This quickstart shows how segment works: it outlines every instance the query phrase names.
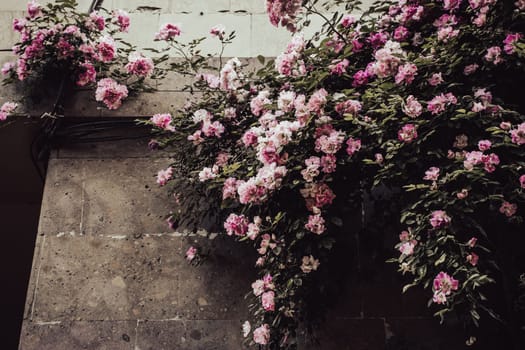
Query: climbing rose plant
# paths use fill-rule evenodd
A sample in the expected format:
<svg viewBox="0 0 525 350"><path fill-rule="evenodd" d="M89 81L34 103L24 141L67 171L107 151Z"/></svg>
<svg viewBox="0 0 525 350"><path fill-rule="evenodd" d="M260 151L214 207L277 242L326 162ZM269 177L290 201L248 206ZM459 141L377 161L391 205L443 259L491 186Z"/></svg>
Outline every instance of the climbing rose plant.
<svg viewBox="0 0 525 350"><path fill-rule="evenodd" d="M160 111L148 122L165 135L151 142L152 147L174 144L180 149L173 165L158 172L158 185L170 187L180 206L168 222L174 227L199 211L198 199L206 195L212 213L222 220L222 232L257 249L258 258L252 262L261 272L251 285L253 320L242 325L248 342L272 348L296 348L297 328L307 318L308 303L319 286L315 278L330 261L331 249L345 236L345 228L354 225L346 217L360 217L363 194L373 197L378 190L395 193L396 220L391 220L381 212L372 213L383 228L399 228L398 255L392 259L409 281L403 290L418 285L428 290L429 305L440 318L456 310L468 324L477 325L482 313L497 317L485 292L497 280L509 280L517 286L523 267L523 248L513 245L523 234L523 216L525 212L525 120L520 83L524 77L523 57L525 50L523 35L524 1L466 0L378 2L358 19L350 14L355 10L354 1L330 1L327 6L341 4L345 10L327 18L317 1L267 0L270 21L295 32L316 13L327 21L309 41L297 32L282 54L254 74L245 72L241 61L235 57L214 69L196 48L198 40L189 46L176 41L181 32L179 25L167 24L156 35L188 59L173 66L177 72L195 79L186 88L196 96L178 111ZM220 25L210 31L223 47L233 39ZM185 197L179 195L180 188L186 188Z"/></svg>
<svg viewBox="0 0 525 350"><path fill-rule="evenodd" d="M5 77L3 84L23 84L26 97L30 97L55 79L64 79L62 90L69 90L75 86L79 88L96 88L95 99L111 110L119 108L124 100L134 91L150 90L146 83L146 78L157 78L161 76L155 68L155 60L144 55L122 39L121 34L130 31L130 17L124 10L115 10L111 12L101 9L85 14L78 11L76 2L72 0L63 0L43 5L33 0L28 3L26 17L14 19L12 29L20 34L20 41L13 46L12 51L16 57L15 61L5 63L0 71ZM16 106L13 102L9 102L1 108L0 120L5 120L9 114L13 113Z"/></svg>

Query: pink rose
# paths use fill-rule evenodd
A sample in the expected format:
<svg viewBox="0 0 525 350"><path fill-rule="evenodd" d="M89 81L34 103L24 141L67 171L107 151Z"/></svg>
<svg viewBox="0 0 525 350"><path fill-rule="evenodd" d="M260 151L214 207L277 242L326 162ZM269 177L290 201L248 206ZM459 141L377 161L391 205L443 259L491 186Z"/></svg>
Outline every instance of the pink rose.
<svg viewBox="0 0 525 350"><path fill-rule="evenodd" d="M504 201L501 206L499 210L500 212L501 213L508 217L511 217L516 213L517 209L517 205L513 203L510 203L506 201Z"/></svg>
<svg viewBox="0 0 525 350"><path fill-rule="evenodd" d="M351 156L360 150L362 145L360 139L356 139L350 138L346 141L347 146L346 151L349 156Z"/></svg>
<svg viewBox="0 0 525 350"><path fill-rule="evenodd" d="M96 96L96 101L102 101L106 105L108 109L113 110L117 109L121 106L122 102L128 95L128 90L126 86L119 84L111 78L104 78L97 83Z"/></svg>
<svg viewBox="0 0 525 350"><path fill-rule="evenodd" d="M488 140L480 140L478 143L478 149L481 151L485 151L491 148L492 143Z"/></svg>
<svg viewBox="0 0 525 350"><path fill-rule="evenodd" d="M336 75L340 76L346 73L347 68L349 64L349 62L346 58L342 60L334 60L328 68L330 69L332 75Z"/></svg>
<svg viewBox="0 0 525 350"><path fill-rule="evenodd" d="M477 241L477 238L476 237L472 237L467 243L467 245L471 248L472 248L476 245Z"/></svg>
<svg viewBox="0 0 525 350"><path fill-rule="evenodd" d="M226 29L224 25L220 24L211 28L210 33L213 36L218 37L221 41L224 37L226 32Z"/></svg>
<svg viewBox="0 0 525 350"><path fill-rule="evenodd" d="M489 48L488 47L486 55L484 57L487 62L491 62L495 64L496 65L502 62L503 60L501 57L501 48L497 46L494 46Z"/></svg>
<svg viewBox="0 0 525 350"><path fill-rule="evenodd" d="M431 213L430 223L433 228L440 228L446 226L451 223L451 218L449 217L445 211L439 210L437 210Z"/></svg>
<svg viewBox="0 0 525 350"><path fill-rule="evenodd" d="M233 235L242 236L246 235L248 228L249 220L243 215L237 215L232 212L226 220L224 224L224 228L226 229L226 233L230 236Z"/></svg>
<svg viewBox="0 0 525 350"><path fill-rule="evenodd" d="M13 102L5 102L0 108L0 121L2 121L6 120L9 114L10 114L17 108L18 104Z"/></svg>
<svg viewBox="0 0 525 350"><path fill-rule="evenodd" d="M270 329L268 324L264 324L253 331L253 339L256 344L265 345L267 345L270 339Z"/></svg>
<svg viewBox="0 0 525 350"><path fill-rule="evenodd" d="M399 140L404 142L409 143L416 139L418 136L416 128L416 126L412 124L405 124L398 132L398 138Z"/></svg>
<svg viewBox="0 0 525 350"><path fill-rule="evenodd" d="M319 235L323 233L326 229L325 225L325 221L321 215L319 214L315 214L317 215L309 215L308 222L305 226L305 228L314 233Z"/></svg>
<svg viewBox="0 0 525 350"><path fill-rule="evenodd" d="M114 59L116 51L116 48L114 40L109 36L103 36L99 41L99 42L96 47L97 51L97 59L101 61L106 63L109 62Z"/></svg>
<svg viewBox="0 0 525 350"><path fill-rule="evenodd" d="M430 167L425 173L424 180L437 181L440 173L440 169L436 167Z"/></svg>
<svg viewBox="0 0 525 350"><path fill-rule="evenodd" d="M151 124L152 123L159 128L162 129L169 131L175 131L175 127L171 124L172 122L172 118L171 114L167 113L163 114L154 114L150 120Z"/></svg>
<svg viewBox="0 0 525 350"><path fill-rule="evenodd" d="M444 81L442 77L442 73L435 73L428 79L428 83L432 86L436 86L442 84Z"/></svg>
<svg viewBox="0 0 525 350"><path fill-rule="evenodd" d="M85 62L80 65L80 72L77 79L76 84L79 86L84 86L88 84L96 81L96 72L95 68L92 63L88 62Z"/></svg>
<svg viewBox="0 0 525 350"><path fill-rule="evenodd" d="M504 51L509 55L514 53L515 51L515 43L519 41L521 39L522 35L523 34L517 33L512 33L508 34L503 42L504 44Z"/></svg>
<svg viewBox="0 0 525 350"><path fill-rule="evenodd" d="M154 64L152 58L146 57L142 54L138 52L132 52L128 58L128 62L125 67L126 71L130 74L134 74L141 77L149 77L152 73L154 68Z"/></svg>
<svg viewBox="0 0 525 350"><path fill-rule="evenodd" d="M525 174L524 174L522 175L521 175L519 179L520 185L522 189L525 189Z"/></svg>
<svg viewBox="0 0 525 350"><path fill-rule="evenodd" d="M172 178L173 174L173 170L172 167L168 167L168 168L164 170L160 170L157 175L157 184L161 185L159 186L163 186Z"/></svg>
<svg viewBox="0 0 525 350"><path fill-rule="evenodd" d="M409 95L405 103L402 108L403 112L408 116L412 118L415 118L422 114L423 109L422 105L419 102L413 95Z"/></svg>
<svg viewBox="0 0 525 350"><path fill-rule="evenodd" d="M172 24L168 23L163 25L160 29L160 31L155 34L154 40L156 41L163 40L165 41L170 40L175 37L181 35L181 31L180 26L179 24Z"/></svg>
<svg viewBox="0 0 525 350"><path fill-rule="evenodd" d="M475 253L474 254L473 252L466 256L467 263L468 261L472 266L476 266L479 260L479 256Z"/></svg>
<svg viewBox="0 0 525 350"><path fill-rule="evenodd" d="M185 257L186 255L186 259L190 262L196 257L197 253L197 248L190 246L186 252Z"/></svg>
<svg viewBox="0 0 525 350"><path fill-rule="evenodd" d="M275 294L273 291L267 291L262 294L261 298L263 309L266 311L274 311L275 309L275 304L274 300Z"/></svg>
<svg viewBox="0 0 525 350"><path fill-rule="evenodd" d="M112 15L114 20L117 24L119 26L119 30L122 32L128 32L130 24L130 19L129 15L126 11L119 9L115 10L114 10Z"/></svg>

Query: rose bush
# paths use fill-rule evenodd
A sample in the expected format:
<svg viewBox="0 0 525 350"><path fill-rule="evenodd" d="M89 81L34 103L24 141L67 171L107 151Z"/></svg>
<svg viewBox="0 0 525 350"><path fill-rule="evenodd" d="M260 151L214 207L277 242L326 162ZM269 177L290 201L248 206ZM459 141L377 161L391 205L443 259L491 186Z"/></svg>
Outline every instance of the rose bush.
<svg viewBox="0 0 525 350"><path fill-rule="evenodd" d="M311 279L330 257L330 250L341 238L342 212L360 213L362 193L372 194L380 187L392 189L396 194L397 221L387 221L378 211L377 220L385 227L400 227L398 257L392 259L410 280L404 289L419 285L429 290L429 304L440 317L455 309L467 323L478 325L481 311L498 318L485 294L489 285L499 280L516 292L525 250L512 244L522 236L525 198L525 127L524 106L519 92L524 74L524 49L523 36L525 3L484 0L378 2L358 19L349 14L356 8L353 1L331 1L329 5L344 5L344 13L337 12L328 20L317 1L267 0L270 21L294 31L317 13L327 20L310 41L296 33L284 52L254 75L244 74L241 62L233 57L213 73L202 71L205 58L195 54L183 74L195 74L196 80L189 88L200 93L182 109L154 116L150 123L166 133L164 138L152 141L152 146L175 144L180 147L179 162L158 174L159 185L173 184L178 203L191 209L187 212L181 210L169 220L172 227L194 213L195 203L201 195L209 200L206 209L224 220L224 232L240 241L252 243L260 255L253 263L260 268L260 277L252 285L253 327L246 323L242 329L252 342L274 348L296 348L297 327L306 315L308 297L318 285ZM172 45L179 45L174 36L162 36ZM185 198L177 197L179 189L185 188ZM224 45L224 36L217 36Z"/></svg>
<svg viewBox="0 0 525 350"><path fill-rule="evenodd" d="M523 75L523 3L493 1L402 1L393 4L378 3L358 20L348 14L353 8L353 2L332 1L344 5L347 13L336 13L310 41L296 34L284 52L254 76L243 75L240 61L232 58L215 74L200 72L198 64L190 66L198 78L193 87L202 91L202 96L175 113L154 116L151 122L168 133L161 144L174 143L184 148L184 164L159 173L159 185L172 181L215 200L227 234L254 244L260 256L255 263L261 270L261 278L252 283L253 313L256 325L243 327L246 337L253 327L253 342L273 348L295 348L297 326L304 316L308 290L314 288L310 278L330 256L329 250L340 237L341 206L357 211L361 191L372 192L380 185L402 190L396 193L402 230L396 261L401 272L412 277L406 288L417 285L430 289L429 303L440 317L454 309L467 316L469 321L477 325L482 310L497 318L484 294L484 285L508 277L508 269L516 285L521 267L515 259L524 253L511 244L523 230L525 120L517 82ZM321 13L316 1L268 1L270 20L293 31L298 27L297 18ZM507 249L510 255L501 257L501 249ZM186 204L195 199L188 195ZM172 224L182 218L173 217Z"/></svg>
<svg viewBox="0 0 525 350"><path fill-rule="evenodd" d="M1 71L5 76L4 84L18 83L23 85L25 97L33 97L51 86L53 91L59 90L59 95L75 86L86 88L96 87L95 98L109 109L118 109L127 96L134 91L151 90L145 79L162 77L162 73L154 66L165 58L159 57L154 60L137 51L135 47L123 40L120 34L129 30L130 18L124 10L115 10L111 12L101 9L85 14L78 11L76 0L62 0L43 5L33 0L28 3L26 17L14 19L12 29L20 34L20 41L13 46L12 51L16 57L15 61L5 63ZM12 109L6 112L3 107L1 116L2 121ZM57 114L55 110L49 114Z"/></svg>

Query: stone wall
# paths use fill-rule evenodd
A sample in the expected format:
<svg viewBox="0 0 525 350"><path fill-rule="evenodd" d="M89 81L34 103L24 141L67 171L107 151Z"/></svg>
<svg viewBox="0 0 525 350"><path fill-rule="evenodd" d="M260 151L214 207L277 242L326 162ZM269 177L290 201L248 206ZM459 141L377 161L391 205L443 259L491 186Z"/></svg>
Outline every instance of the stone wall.
<svg viewBox="0 0 525 350"><path fill-rule="evenodd" d="M129 11L131 18L131 26L130 31L125 37L134 44L140 47L153 47L152 39L159 26L165 23L180 23L183 31L182 38L190 39L207 36L210 28L217 24L224 24L228 30L235 30L237 34L237 39L225 52L225 56L253 57L258 55L269 56L276 56L282 51L290 37L290 33L281 28L276 28L271 25L265 12L265 0L104 0L102 6L108 9L120 8ZM0 50L8 50L17 39L17 34L10 29L13 18L22 16L26 5L26 0L1 0L0 5ZM203 52L214 54L220 49L216 40L208 39L203 44ZM91 4L91 0L78 0L79 8L87 10ZM370 0L363 0L363 7L368 6L374 1ZM141 10L140 7L148 7L159 8L156 10ZM313 18L313 24L320 23L320 18Z"/></svg>

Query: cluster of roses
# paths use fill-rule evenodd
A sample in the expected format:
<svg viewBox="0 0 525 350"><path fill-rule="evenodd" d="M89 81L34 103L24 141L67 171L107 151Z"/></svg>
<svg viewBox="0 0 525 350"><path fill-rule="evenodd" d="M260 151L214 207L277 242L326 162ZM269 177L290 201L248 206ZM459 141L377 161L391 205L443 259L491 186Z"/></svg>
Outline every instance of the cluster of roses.
<svg viewBox="0 0 525 350"><path fill-rule="evenodd" d="M197 80L204 83L216 96L183 111L180 117L167 114L155 115L150 122L169 134L179 131L209 159L216 159L211 167L193 169L202 183L212 189L219 185L226 209L232 202L236 213L227 212L224 228L228 235L253 241L260 255L255 263L271 281L271 286L260 279L252 286L260 307L261 322L252 335L255 343L285 345L295 331L272 321L295 317L301 310L290 310L291 298L283 286L298 276L304 277L320 266L316 250L295 252L284 227L279 232L262 224L278 193L284 190L300 195L306 210L286 213L289 225L294 224L291 236L312 242L330 235L330 206L337 196L349 195L332 189L332 178L349 168L341 166L370 157L378 178L383 181L395 176L405 183L422 179L432 184L422 186L421 198L431 198L431 205L425 200L412 207L420 221L414 219L400 235L400 271L429 271L423 276L416 276L415 283L432 285L434 303L447 306L473 291L467 286L459 290L459 281L468 281L478 270L479 256L472 250L476 244L475 237L464 244L468 237L451 240L461 247L444 255L440 249L450 249L438 243L445 234L455 234L452 219L459 225L463 209L472 204L464 199L477 196L471 185L480 179L494 179L511 166L514 172L521 171L505 151L525 144L525 124L522 117L507 112L484 86L491 86L480 77L506 62L515 60L522 34L514 32L496 35L480 57L445 61L453 47L459 46L465 27L484 28L497 15L498 1L432 1L400 1L391 6L371 25L348 15L334 17L328 39L316 46L296 33L284 52L275 60L273 73L268 65L260 80L247 81L240 71L241 64L234 58L221 67L219 75L197 73ZM267 1L271 23L288 25L296 15L299 1ZM451 128L451 137L457 136L451 149L436 150L444 143L431 135L434 130ZM407 161L430 144L433 148L428 159L421 159L415 175L405 168ZM513 198L524 192L525 174L509 179ZM510 219L520 208L499 196L495 200L501 203L500 212ZM450 127L449 121L461 117L466 125L474 118L482 127ZM170 168L158 173L158 182L163 185L172 177ZM441 271L442 265L460 267L454 270ZM243 328L246 336L251 332L251 326L248 322ZM516 2L516 11L523 11L525 4ZM442 202L445 198L453 197L453 206ZM432 196L433 191L447 192L444 196ZM211 34L220 37L222 30L216 29ZM473 294L464 299L473 300L479 297ZM306 56L306 48L316 53ZM439 255L448 261L436 261ZM433 250L433 257L424 255Z"/></svg>
<svg viewBox="0 0 525 350"><path fill-rule="evenodd" d="M113 79L111 69L122 64L127 74L140 80L153 75L154 63L152 59L130 49L118 48L117 43L122 40L114 35L119 32L128 32L130 24L130 16L124 10L114 10L107 18L98 11L94 11L87 15L76 12L74 2L48 6L43 6L33 0L28 3L26 17L13 20L13 29L21 34L20 42L13 46L12 51L17 57L17 61L5 63L1 72L14 80L24 81L29 78L36 79L41 78L49 67L59 68L65 76L73 80L76 85L83 87L96 83L96 100L104 103L108 109L118 109L128 94L128 86L120 83Z"/></svg>

